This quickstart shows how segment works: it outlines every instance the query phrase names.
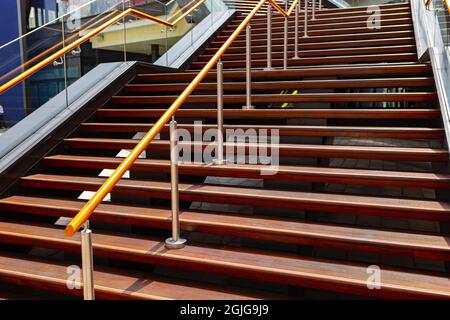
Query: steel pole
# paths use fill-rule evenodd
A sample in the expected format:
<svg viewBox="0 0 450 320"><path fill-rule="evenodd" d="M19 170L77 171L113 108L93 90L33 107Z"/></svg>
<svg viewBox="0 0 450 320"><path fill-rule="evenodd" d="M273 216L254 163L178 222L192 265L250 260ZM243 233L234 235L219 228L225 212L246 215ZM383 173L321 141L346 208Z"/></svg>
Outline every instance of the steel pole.
<svg viewBox="0 0 450 320"><path fill-rule="evenodd" d="M251 27L249 24L246 28L246 104L241 108L246 109L254 109L254 106L252 106L251 101Z"/></svg>
<svg viewBox="0 0 450 320"><path fill-rule="evenodd" d="M272 68L272 60L271 62L272 54L272 10L270 2L267 2L267 66L266 70L271 70Z"/></svg>
<svg viewBox="0 0 450 320"><path fill-rule="evenodd" d="M217 137L218 141L217 150L217 156L215 162L215 164L221 165L226 163L224 156L224 145L223 112L223 80L223 64L220 59L217 63L217 131Z"/></svg>
<svg viewBox="0 0 450 320"><path fill-rule="evenodd" d="M177 123L173 117L170 126L170 157L171 165L170 169L171 173L171 197L172 219L172 237L165 240L165 244L166 248L171 249L177 249L181 248L185 246L186 240L181 238L180 237L179 209L179 200L178 177L178 154L177 139L178 141L177 132Z"/></svg>
<svg viewBox="0 0 450 320"><path fill-rule="evenodd" d="M93 259L92 238L92 230L89 229L89 221L86 221L84 228L81 232L81 240L82 262L83 288L83 294L84 300L95 300L94 275Z"/></svg>

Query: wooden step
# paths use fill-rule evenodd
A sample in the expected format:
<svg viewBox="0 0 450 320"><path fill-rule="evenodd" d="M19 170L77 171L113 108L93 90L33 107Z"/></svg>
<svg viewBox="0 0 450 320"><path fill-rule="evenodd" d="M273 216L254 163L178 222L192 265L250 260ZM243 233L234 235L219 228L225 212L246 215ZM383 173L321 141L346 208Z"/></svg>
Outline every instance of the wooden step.
<svg viewBox="0 0 450 320"><path fill-rule="evenodd" d="M415 45L415 41L414 37L403 37L403 38L363 40L355 41L340 41L330 42L308 43L299 42L299 50L320 50L342 48L347 48L354 47L352 48L369 47L389 46L396 45ZM240 53L245 50L245 46L239 47L233 46L227 49L226 53ZM267 52L267 46L262 45L260 46L252 46L252 52ZM217 52L217 48L211 47L207 47L202 52L206 54L213 54ZM283 43L278 45L272 45L272 51L280 51L284 50ZM289 43L288 50L293 51L294 49L294 44Z"/></svg>
<svg viewBox="0 0 450 320"><path fill-rule="evenodd" d="M358 184L378 186L393 186L407 188L450 189L450 176L446 174L377 170L352 169L320 167L296 166L279 166L276 171L269 175L262 174L267 167L263 165L237 164L215 165L181 162L179 166L179 173L184 175L232 177L255 179L297 181L344 184ZM44 164L48 167L88 169L115 169L122 162L123 158L100 157L73 155L55 155L44 158ZM137 159L132 168L133 172L170 173L170 164L169 160L147 159Z"/></svg>
<svg viewBox="0 0 450 320"><path fill-rule="evenodd" d="M397 53L395 54L383 54L361 55L336 56L316 57L293 59L289 60L288 65L291 68L297 66L307 66L313 64L328 64L332 63L337 64L365 63L370 62L374 63L391 62L412 62L417 60L417 56L416 53ZM224 68L245 68L245 60L234 60L230 61L224 61L223 64ZM266 68L267 64L267 60L265 59L252 60L252 67ZM196 62L191 63L189 68L192 70L199 70L205 66L205 62ZM283 59L272 59L272 67L279 67L283 65Z"/></svg>
<svg viewBox="0 0 450 320"><path fill-rule="evenodd" d="M338 29L336 33L344 33L339 30L350 28L361 28L360 32L380 32L382 29L371 29L367 28L367 18L365 17L358 21L346 22L342 22L326 23L326 21L321 20L317 20L317 24L308 24L308 31L321 30L328 30L328 34L332 34L332 30ZM406 18L390 19L381 19L379 22L381 27L395 25L408 25L412 24L412 19L410 16ZM267 24L262 23L256 26L252 27L252 34L267 34ZM272 23L272 32L280 32L284 31L284 26L283 22L278 23ZM221 36L228 36L232 34L236 27L231 26L226 28L221 32ZM294 24L292 23L287 25L289 30L294 30ZM303 30L303 24L300 24L298 29Z"/></svg>
<svg viewBox="0 0 450 320"><path fill-rule="evenodd" d="M233 109L223 109L225 119L277 119L310 118L321 119L328 118L367 119L402 119L406 120L411 119L439 119L441 114L439 109L281 109L255 109L251 110ZM118 118L124 119L127 118L154 118L162 116L166 109L98 109L96 113L97 117ZM181 109L176 112L177 117L194 118L216 118L217 114L217 109Z"/></svg>
<svg viewBox="0 0 450 320"><path fill-rule="evenodd" d="M254 215L246 216L203 211L181 210L180 215L180 222L182 230L197 232L203 232L287 243L379 253L380 254L410 256L427 259L450 260L450 238L442 235L381 230L304 222L292 219L271 218ZM167 209L105 204L100 204L90 221L113 223L171 229L171 210ZM70 200L19 196L15 196L0 200L0 208L7 211L58 217L74 217L83 206L83 202ZM0 222L0 238L12 238L11 231L14 233L22 227L11 229L10 225Z"/></svg>
<svg viewBox="0 0 450 320"><path fill-rule="evenodd" d="M398 88L421 87L434 87L434 79L430 77L412 77L410 78L393 78L371 79L350 79L316 80L282 81L276 81L252 82L251 85L252 90L276 91L287 90L315 89L362 88ZM185 82L183 83L138 84L128 84L124 86L123 93L145 93L180 92L186 88L189 83ZM234 82L223 82L223 88L227 91L241 91L246 89L246 82ZM196 91L217 91L217 83L204 83L198 85Z"/></svg>
<svg viewBox="0 0 450 320"><path fill-rule="evenodd" d="M437 102L437 94L433 92L419 92L417 93L310 93L288 94L252 94L251 99L252 103L256 104L273 103L316 102L393 102L401 101L404 102ZM165 96L112 96L111 103L120 105L123 104L131 105L138 104L152 105L157 104L169 104L176 100L177 96L163 95ZM184 103L208 104L217 102L217 95L190 95ZM240 104L242 105L246 103L246 95L233 95L227 94L222 97L225 104Z"/></svg>
<svg viewBox="0 0 450 320"><path fill-rule="evenodd" d="M333 56L357 54L359 55L366 54L376 54L380 52L387 53L413 53L417 50L415 45L400 45L394 46L357 48L328 49L308 50L302 50L298 53L300 57L320 57ZM246 59L245 50L244 53L226 53L221 58L222 61ZM264 59L268 56L266 52L251 52L251 60L260 59ZM272 50L272 59L281 59L285 56L283 50ZM208 54L204 55L200 55L196 61L208 61L212 58L212 54ZM288 59L292 59L294 57L294 53L292 50L288 52Z"/></svg>
<svg viewBox="0 0 450 320"><path fill-rule="evenodd" d="M444 162L448 161L448 153L445 149L390 147L348 146L327 145L293 144L274 144L267 147L268 151L272 148L278 152L280 157L309 157L332 158L371 159L399 161L414 161L437 162ZM110 150L133 149L139 141L131 139L78 138L68 138L64 140L64 145L69 148L83 149ZM251 150L259 150L260 147L258 143L237 143L225 142L224 149L227 154L234 155L237 150L245 150L246 155ZM215 144L208 142L186 142L180 141L178 147L193 150L203 150L208 147L213 147ZM149 150L167 152L170 150L170 145L168 140L155 140L149 145Z"/></svg>
<svg viewBox="0 0 450 320"><path fill-rule="evenodd" d="M244 290L232 290L223 286L200 284L188 281L169 279L139 272L132 270L123 270L103 267L95 265L94 269L95 289L96 298L103 299L166 300L182 300L188 298L194 300L227 300L280 298L280 296L272 295ZM3 252L0 256L0 281L10 283L74 295L82 296L82 289L69 289L67 285L68 277L67 268L70 262L52 262L23 255L14 255ZM67 239L66 244L60 243L60 247L64 248L70 246L79 254L79 239ZM43 242L50 239L43 234L36 234L26 244ZM63 230L58 230L58 233L64 234ZM73 265L79 265L75 261Z"/></svg>
<svg viewBox="0 0 450 320"><path fill-rule="evenodd" d="M258 131L265 130L269 133L274 130L278 130L280 136L318 136L323 137L327 136L332 137L366 137L387 138L442 139L444 136L444 129L440 128L412 127L363 127L331 126L318 126L264 125L224 125L224 129L236 131L240 129L245 131L253 129ZM128 133L147 132L155 124L137 123L83 123L80 128L82 132L97 133L111 133L124 132ZM205 124L198 126L191 124L178 124L178 129L188 130L193 133L196 128L203 133L207 130L217 129L217 125ZM166 133L170 130L167 124L161 131Z"/></svg>
<svg viewBox="0 0 450 320"><path fill-rule="evenodd" d="M365 23L367 27L367 22L369 15L365 14L366 15L339 16L341 17L321 17L314 20L308 18L308 28L314 29L316 27L323 25L334 25L338 24L339 27L344 26L348 23L352 22L356 22ZM387 13L381 15L381 22L388 20L389 21L396 20L403 21L401 22L411 20L411 12L398 12L396 13ZM250 23L252 29L264 28L267 27L267 21L252 20ZM274 16L272 19L272 26L283 26L284 22L284 17ZM236 29L239 25L241 21L233 21L227 25L225 30ZM299 14L299 26L304 26L304 14ZM294 16L288 17L288 22L289 26L294 26L295 20Z"/></svg>
<svg viewBox="0 0 450 320"><path fill-rule="evenodd" d="M302 37L300 41L302 43L314 43L316 44L324 42L355 41L373 39L394 39L406 37L413 37L414 33L410 25L392 26L381 29L383 31L375 32L358 32L362 29L358 28L352 28L340 33L335 32L330 34L327 30L313 31L309 32L307 37ZM252 40L251 42L252 46L259 45L267 45L267 36L264 34L257 34L252 36ZM230 36L217 36L209 45L210 48L219 48ZM272 45L283 44L282 32L280 31L273 34L275 38L272 38ZM245 46L245 38L240 38L242 39L233 41L231 47L237 46L241 47Z"/></svg>
<svg viewBox="0 0 450 320"><path fill-rule="evenodd" d="M328 290L394 299L407 298L450 299L450 279L444 274L423 274L399 271L385 267L381 268L382 286L377 290L370 290L367 285L367 269L370 265L348 263L283 254L274 254L263 251L228 248L209 247L191 244L176 250L167 250L160 239L142 238L120 235L111 235L93 232L93 248L96 255L178 268L252 279L260 281L281 283L286 285L303 286ZM166 295L189 297L193 299L202 295L212 299L226 299L230 296L236 298L240 296L215 291L209 295L208 289L190 288L188 292L193 291L192 296L180 288L161 283L158 278L149 280L147 275L139 279L139 284L145 279L146 286L139 286L139 291L130 293L132 284L138 281L134 275L128 276L113 274L95 270L96 288L102 293L103 287L109 288L118 283L125 284L131 287L122 286L121 294L144 298L142 291L147 293L146 298L155 298L162 289L157 285L168 288ZM12 242L16 239L27 243L31 240L40 246L62 249L71 252L80 252L80 244L79 233L72 238L67 238L61 229L55 228L34 226L32 234L26 233L31 228L23 227L14 229L11 223L9 233L15 237L5 237L5 241ZM23 267L11 270L19 264L16 258L8 257L0 257L1 267L0 274L29 274L31 270L42 278L42 282L56 279L62 266L37 263L33 260L25 263ZM120 277L125 277L132 281L127 281ZM244 292L239 298L246 297Z"/></svg>
<svg viewBox="0 0 450 320"><path fill-rule="evenodd" d="M262 80L266 81L271 80L280 80L285 81L290 79L298 81L299 71L305 77L325 77L329 76L350 77L384 75L393 75L412 76L429 75L432 71L429 64L407 64L388 63L379 65L375 69L372 65L356 66L333 66L309 67L296 69L280 70L252 70L252 81ZM140 82L153 83L176 83L182 81L191 81L198 73L192 72L172 73L138 74L136 80ZM224 70L224 79L243 80L245 81L245 70ZM217 73L213 70L208 73L205 80L217 81Z"/></svg>
<svg viewBox="0 0 450 320"><path fill-rule="evenodd" d="M434 221L450 221L450 205L444 202L425 200L416 200L382 197L377 197L346 195L322 193L296 192L284 190L255 189L251 188L219 186L215 185L200 185L179 183L180 200L234 204L276 208L310 210L314 211L363 215L385 216L412 219L420 219ZM21 178L21 185L25 187L43 189L85 191L96 191L104 182L105 178L61 175L36 174ZM157 181L121 179L116 186L113 193L129 195L171 199L171 188L170 183Z"/></svg>

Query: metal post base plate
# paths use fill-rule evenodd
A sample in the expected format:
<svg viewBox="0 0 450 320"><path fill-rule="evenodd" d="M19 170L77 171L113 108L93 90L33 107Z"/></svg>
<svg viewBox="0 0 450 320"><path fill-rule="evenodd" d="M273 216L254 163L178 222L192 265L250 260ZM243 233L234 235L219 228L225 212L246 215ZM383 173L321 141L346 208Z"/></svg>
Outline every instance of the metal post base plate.
<svg viewBox="0 0 450 320"><path fill-rule="evenodd" d="M250 110L255 109L255 107L251 105L249 106L244 105L243 107L242 105L242 109L245 110Z"/></svg>
<svg viewBox="0 0 450 320"><path fill-rule="evenodd" d="M174 238L169 238L165 240L165 247L169 249L180 249L184 247L187 241L188 240L184 239L181 238L176 241L172 239Z"/></svg>

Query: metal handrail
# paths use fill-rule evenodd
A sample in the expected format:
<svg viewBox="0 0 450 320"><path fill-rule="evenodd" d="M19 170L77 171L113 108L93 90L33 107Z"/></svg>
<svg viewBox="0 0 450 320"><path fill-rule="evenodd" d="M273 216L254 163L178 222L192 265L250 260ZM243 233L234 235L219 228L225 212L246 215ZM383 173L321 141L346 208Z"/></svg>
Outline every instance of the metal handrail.
<svg viewBox="0 0 450 320"><path fill-rule="evenodd" d="M69 44L30 68L4 84L0 86L0 94L1 94L29 77L35 73L74 49L78 47L83 43L95 36L105 29L129 15L132 15L141 18L153 21L171 28L175 26L178 22L206 1L207 0L199 0L197 3L175 20L171 22L169 20L174 17L172 15L167 21L135 9L130 8L122 12L86 34L79 39Z"/></svg>
<svg viewBox="0 0 450 320"><path fill-rule="evenodd" d="M72 236L89 218L97 207L112 190L122 177L131 167L142 152L146 150L156 135L157 135L196 88L235 40L266 2L273 7L285 17L289 17L294 10L299 0L294 0L287 12L273 0L260 0L253 9L230 36L203 68L171 105L128 155L90 199L66 227L65 232L68 237Z"/></svg>

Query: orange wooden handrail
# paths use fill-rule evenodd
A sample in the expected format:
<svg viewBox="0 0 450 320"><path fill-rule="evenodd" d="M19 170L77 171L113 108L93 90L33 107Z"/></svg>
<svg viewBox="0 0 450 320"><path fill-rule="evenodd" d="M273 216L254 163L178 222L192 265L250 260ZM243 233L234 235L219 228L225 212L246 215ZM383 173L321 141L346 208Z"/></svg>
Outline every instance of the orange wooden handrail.
<svg viewBox="0 0 450 320"><path fill-rule="evenodd" d="M72 236L89 218L108 193L110 193L115 186L122 177L131 167L140 154L147 149L154 138L162 129L205 77L235 40L265 3L268 3L281 13L283 16L288 17L294 10L299 0L294 0L290 8L287 12L273 0L260 0L251 11L214 55L171 105L122 162L72 220L66 227L65 232L67 236Z"/></svg>
<svg viewBox="0 0 450 320"><path fill-rule="evenodd" d="M117 15L86 34L79 39L69 44L30 68L4 84L0 86L0 94L1 94L21 82L59 58L82 44L110 26L126 17L126 16L131 15L156 22L169 27L173 27L182 19L207 0L200 0L182 15L175 20L170 22L137 10L130 8Z"/></svg>

